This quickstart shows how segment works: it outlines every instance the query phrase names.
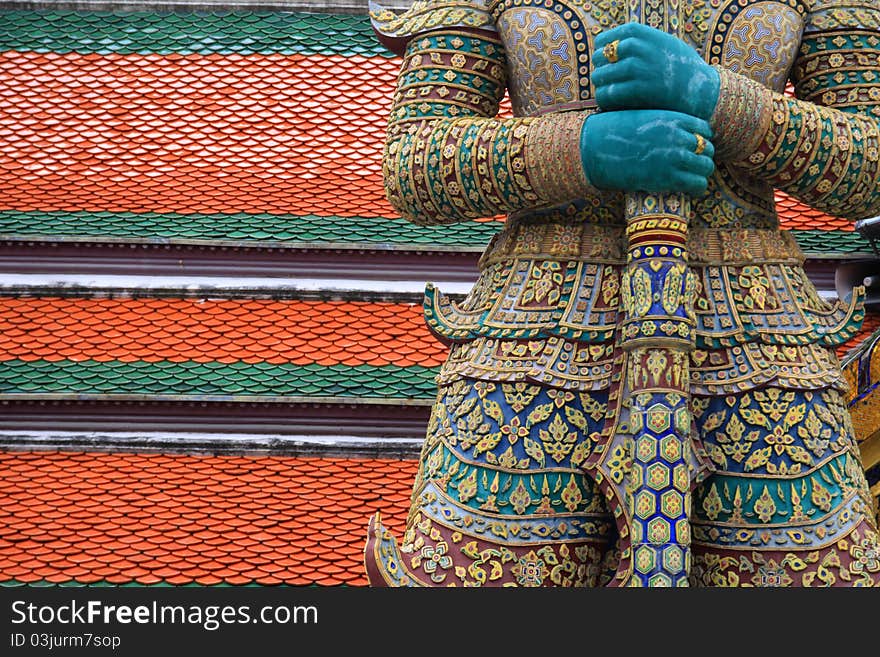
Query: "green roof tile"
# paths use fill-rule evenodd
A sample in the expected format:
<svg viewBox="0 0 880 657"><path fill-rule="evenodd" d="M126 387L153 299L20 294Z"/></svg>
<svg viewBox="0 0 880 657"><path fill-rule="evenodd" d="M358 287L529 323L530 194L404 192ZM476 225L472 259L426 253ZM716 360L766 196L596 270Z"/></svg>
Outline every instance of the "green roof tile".
<svg viewBox="0 0 880 657"><path fill-rule="evenodd" d="M180 54L302 54L392 56L375 38L367 15L288 12L221 11L166 12L54 11L0 10L0 49L57 53Z"/></svg>
<svg viewBox="0 0 880 657"><path fill-rule="evenodd" d="M801 249L808 254L839 254L862 253L868 254L872 253L871 243L855 231L825 230L793 230L792 233L796 238Z"/></svg>
<svg viewBox="0 0 880 657"><path fill-rule="evenodd" d="M0 216L0 239L33 239L46 238L59 241L147 241L159 244L213 242L238 246L253 245L279 246L303 243L382 243L418 245L453 245L484 246L500 227L499 222L475 222L438 226L420 226L399 218L273 215L267 214L201 214L191 215L148 213L80 212L39 212L1 211Z"/></svg>
<svg viewBox="0 0 880 657"><path fill-rule="evenodd" d="M268 214L176 214L116 212L42 212L0 211L0 239L13 240L86 241L92 242L133 241L160 244L198 244L278 247L305 244L383 244L395 246L411 246L484 247L501 226L499 222L469 222L438 226L420 226L399 218L276 215ZM854 231L823 230L792 230L803 251L809 254L840 254L871 253L870 243Z"/></svg>
<svg viewBox="0 0 880 657"><path fill-rule="evenodd" d="M0 362L0 395L19 394L74 394L86 399L90 395L115 395L160 396L171 395L237 397L285 397L294 396L408 399L432 399L435 392L434 378L438 369L420 366L398 367L393 366L301 365L260 363L178 362L162 361L158 362L38 361L9 360Z"/></svg>

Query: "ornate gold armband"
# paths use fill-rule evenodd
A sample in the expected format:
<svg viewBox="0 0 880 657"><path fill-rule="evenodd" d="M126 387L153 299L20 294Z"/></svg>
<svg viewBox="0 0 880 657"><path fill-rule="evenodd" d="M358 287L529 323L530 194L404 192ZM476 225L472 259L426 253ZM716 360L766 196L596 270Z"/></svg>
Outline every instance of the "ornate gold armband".
<svg viewBox="0 0 880 657"><path fill-rule="evenodd" d="M714 65L720 76L720 86L718 103L710 120L714 135L713 140L717 156L723 159L736 161L746 159L756 150L770 128L773 112L773 92L761 84L718 65Z"/></svg>
<svg viewBox="0 0 880 657"><path fill-rule="evenodd" d="M549 204L587 197L597 194L598 190L589 183L583 168L580 147L580 134L588 113L580 111L573 111L556 114L550 114L532 119L529 123L525 141L525 156L526 168L534 190L542 200Z"/></svg>

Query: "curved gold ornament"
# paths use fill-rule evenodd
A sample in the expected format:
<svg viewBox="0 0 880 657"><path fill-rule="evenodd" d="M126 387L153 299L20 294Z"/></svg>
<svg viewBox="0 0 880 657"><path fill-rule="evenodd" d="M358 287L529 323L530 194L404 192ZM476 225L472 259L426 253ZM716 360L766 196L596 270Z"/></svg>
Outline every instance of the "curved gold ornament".
<svg viewBox="0 0 880 657"><path fill-rule="evenodd" d="M637 317L642 317L648 314L651 308L652 302L652 290L650 277L643 269L636 269L631 276L631 285L633 302L632 307L633 314Z"/></svg>
<svg viewBox="0 0 880 657"><path fill-rule="evenodd" d="M671 267L667 272L662 290L662 305L664 309L668 314L672 315L677 312L682 301L682 289L684 284L686 272L686 268L683 264L677 263Z"/></svg>

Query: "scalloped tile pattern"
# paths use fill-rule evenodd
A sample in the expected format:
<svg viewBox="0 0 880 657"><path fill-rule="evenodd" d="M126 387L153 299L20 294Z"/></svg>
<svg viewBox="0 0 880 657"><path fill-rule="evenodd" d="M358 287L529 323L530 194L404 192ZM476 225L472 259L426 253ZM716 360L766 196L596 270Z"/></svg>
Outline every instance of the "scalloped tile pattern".
<svg viewBox="0 0 880 657"><path fill-rule="evenodd" d="M215 15L88 12L15 12L0 16L0 135L0 209L16 212L78 212L186 214L239 214L344 217L396 217L383 196L380 168L381 144L399 60L388 56L373 39L367 16L335 16L330 14L230 12ZM851 223L810 209L779 194L781 222L785 228L852 230ZM254 239L266 229L256 225L251 232ZM507 102L501 115L510 115Z"/></svg>
<svg viewBox="0 0 880 657"><path fill-rule="evenodd" d="M60 54L9 51L0 54L0 210L207 213L255 213L348 216L395 216L384 196L381 178L382 124L389 109L398 62L383 57L304 55L179 55Z"/></svg>
<svg viewBox="0 0 880 657"><path fill-rule="evenodd" d="M126 11L119 12L62 10L58 11L4 10L0 16L0 49L43 52L115 53L214 53L349 54L392 56L377 40L366 15L268 11L224 11L172 12Z"/></svg>
<svg viewBox="0 0 880 657"><path fill-rule="evenodd" d="M0 16L0 114L0 220L3 234L160 239L483 243L494 226L429 229L400 224L383 197L379 159L384 127L398 62L377 46L364 16L298 15L297 25L245 12L213 17L145 14L125 16L79 12L3 12ZM0 583L363 585L362 548L367 519L379 508L389 529L401 535L416 467L415 461L85 453L0 453ZM289 302L215 302L197 307L181 300L99 300L19 299L14 313L6 299L0 305L3 390L21 392L81 392L85 398L123 391L146 394L433 396L432 376L442 350L427 336L416 307L398 316L367 312L355 304L307 309ZM807 232L824 251L851 247L852 223L814 210L780 192L777 196L781 226ZM839 349L841 355L880 326L880 315L868 314L861 333Z"/></svg>
<svg viewBox="0 0 880 657"><path fill-rule="evenodd" d="M854 230L854 224L852 220L829 215L819 210L814 209L782 191L776 190L775 197L780 227L784 229L815 230L829 230L849 232Z"/></svg>
<svg viewBox="0 0 880 657"><path fill-rule="evenodd" d="M849 340L837 347L836 352L839 358L841 358L860 344L880 328L880 310L867 309L861 328L858 333Z"/></svg>
<svg viewBox="0 0 880 657"><path fill-rule="evenodd" d="M853 230L824 229L808 230L795 229L791 231L801 248L807 255L812 254L846 253L851 254L863 253L868 255L873 252L871 243Z"/></svg>
<svg viewBox="0 0 880 657"><path fill-rule="evenodd" d="M448 351L425 327L421 304L384 302L233 299L0 297L0 362L16 359L27 361L92 361L198 363L265 363L270 364L376 366L392 365L403 368L415 365L431 368L441 365Z"/></svg>
<svg viewBox="0 0 880 657"><path fill-rule="evenodd" d="M0 211L0 239L93 242L144 240L160 243L192 244L208 241L213 244L230 243L235 245L292 246L304 243L325 243L417 245L424 247L439 245L474 247L484 247L501 226L497 221L477 221L437 226L422 226L399 218L277 215L265 214L199 214L189 215L152 213L72 212L36 212Z"/></svg>
<svg viewBox="0 0 880 657"><path fill-rule="evenodd" d="M368 519L374 511L381 510L384 523L399 536L402 532L417 462L400 460L158 455L118 453L0 453L0 582L20 582L203 585L366 585L362 557Z"/></svg>
<svg viewBox="0 0 880 657"><path fill-rule="evenodd" d="M149 213L75 212L40 212L0 211L0 239L18 242L35 240L54 242L151 242L165 244L209 244L278 248L317 243L365 244L392 244L393 248L445 246L480 249L485 246L500 227L499 221L477 221L437 226L420 226L399 218L274 215L266 214L229 214L189 215ZM794 229L792 233L805 253L871 253L871 244L854 231L833 229L811 230Z"/></svg>
<svg viewBox="0 0 880 657"><path fill-rule="evenodd" d="M410 399L431 400L437 395L434 379L440 369L421 366L318 365L313 363L305 365L233 362L145 362L52 360L7 360L0 362L0 396L16 398L39 395L61 396L83 402L121 396L131 399L175 399L183 397L208 402L286 401L291 397L382 399L392 403Z"/></svg>

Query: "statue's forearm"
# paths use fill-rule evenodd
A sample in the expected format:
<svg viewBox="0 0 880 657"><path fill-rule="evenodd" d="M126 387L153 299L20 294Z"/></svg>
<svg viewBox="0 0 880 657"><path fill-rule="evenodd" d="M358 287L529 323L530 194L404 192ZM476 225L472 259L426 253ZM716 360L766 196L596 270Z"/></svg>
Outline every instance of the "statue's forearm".
<svg viewBox="0 0 880 657"><path fill-rule="evenodd" d="M532 118L499 119L479 117L424 119L395 126L390 129L384 161L384 174L386 194L391 204L403 216L415 222L429 224L446 223L493 216L522 209L545 206L585 196L591 188L582 169L579 147L579 136L585 115L579 112Z"/></svg>
<svg viewBox="0 0 880 657"><path fill-rule="evenodd" d="M875 118L819 105L771 91L762 85L736 73L717 67L721 76L721 87L718 104L711 122L715 135L716 157L726 160L814 207L830 214L855 220L880 215L880 194L876 193L880 178L880 126Z"/></svg>
<svg viewBox="0 0 880 657"><path fill-rule="evenodd" d="M450 223L554 204L585 196L591 189L582 167L579 146L580 131L587 114L580 111L529 118L495 118L505 90L505 64L500 42L487 36L451 32L437 33L412 41L402 65L388 127L383 168L386 194L393 207L404 217L421 224Z"/></svg>

